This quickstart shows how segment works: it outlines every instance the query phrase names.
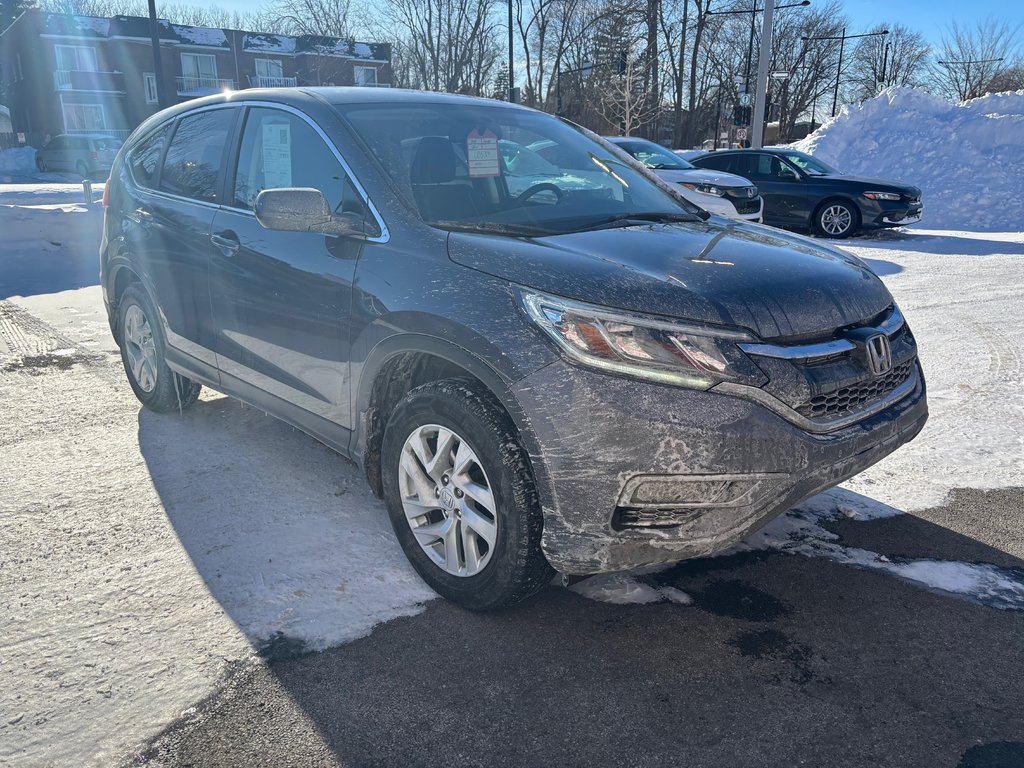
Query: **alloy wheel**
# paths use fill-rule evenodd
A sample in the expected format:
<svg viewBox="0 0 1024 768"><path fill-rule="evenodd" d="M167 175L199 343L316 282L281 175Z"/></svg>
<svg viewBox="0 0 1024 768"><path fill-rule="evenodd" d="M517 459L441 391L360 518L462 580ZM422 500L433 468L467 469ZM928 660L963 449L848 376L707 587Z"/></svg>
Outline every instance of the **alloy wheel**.
<svg viewBox="0 0 1024 768"><path fill-rule="evenodd" d="M465 440L449 428L434 424L417 427L407 438L402 449L399 471L399 489L405 516L418 544L434 564L448 574L463 577L475 576L486 567L494 551L497 534L497 517L491 485L477 455Z"/></svg>
<svg viewBox="0 0 1024 768"><path fill-rule="evenodd" d="M152 392L156 385L157 373L157 355L152 330L143 310L136 304L132 304L126 311L124 321L124 336L125 348L131 374L138 386L146 393Z"/></svg>
<svg viewBox="0 0 1024 768"><path fill-rule="evenodd" d="M827 234L835 236L844 234L851 228L853 219L852 213L845 205L833 204L824 209L821 214L821 227Z"/></svg>

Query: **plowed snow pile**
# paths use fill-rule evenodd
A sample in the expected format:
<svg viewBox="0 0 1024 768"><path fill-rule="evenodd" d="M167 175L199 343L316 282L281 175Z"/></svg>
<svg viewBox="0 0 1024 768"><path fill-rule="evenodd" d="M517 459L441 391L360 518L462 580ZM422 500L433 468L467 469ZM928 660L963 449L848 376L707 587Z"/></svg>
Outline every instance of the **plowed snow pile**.
<svg viewBox="0 0 1024 768"><path fill-rule="evenodd" d="M994 231L1021 231L1024 227L1024 97L1024 91L993 94L956 105L916 89L892 88L858 106L845 107L841 114L793 147L816 156L847 174L900 180L919 186L923 191L924 210L923 225L936 228Z"/></svg>

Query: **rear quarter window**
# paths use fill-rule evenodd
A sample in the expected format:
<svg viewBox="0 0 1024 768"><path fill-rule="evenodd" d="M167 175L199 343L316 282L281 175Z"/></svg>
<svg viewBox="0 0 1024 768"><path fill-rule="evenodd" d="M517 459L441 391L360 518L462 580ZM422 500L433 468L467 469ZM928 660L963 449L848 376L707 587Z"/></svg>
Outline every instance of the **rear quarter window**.
<svg viewBox="0 0 1024 768"><path fill-rule="evenodd" d="M727 172L730 172L735 164L733 156L717 155L712 155L695 159L693 163L699 167Z"/></svg>
<svg viewBox="0 0 1024 768"><path fill-rule="evenodd" d="M165 145L169 127L165 125L151 134L131 150L128 156L128 164L132 175L137 184L144 187L155 188L160 160Z"/></svg>

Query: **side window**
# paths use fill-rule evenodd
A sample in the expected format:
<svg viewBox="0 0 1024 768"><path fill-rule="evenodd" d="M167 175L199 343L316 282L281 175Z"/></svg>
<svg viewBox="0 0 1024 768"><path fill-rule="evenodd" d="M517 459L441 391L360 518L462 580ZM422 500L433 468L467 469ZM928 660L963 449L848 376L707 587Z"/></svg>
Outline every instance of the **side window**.
<svg viewBox="0 0 1024 768"><path fill-rule="evenodd" d="M298 187L314 188L322 191L332 209L336 212L364 213L364 205L338 160L315 130L301 118L290 113L274 109L257 107L249 110L242 135L234 184L233 205L245 209L253 209L256 197L263 189Z"/></svg>
<svg viewBox="0 0 1024 768"><path fill-rule="evenodd" d="M727 172L729 173L733 158L731 156L717 155L712 155L708 157L700 159L700 167Z"/></svg>
<svg viewBox="0 0 1024 768"><path fill-rule="evenodd" d="M209 202L216 201L217 197L219 174L228 139L229 132L235 113L235 109L216 109L184 117L179 121L167 151L160 177L160 189L170 193Z"/></svg>
<svg viewBox="0 0 1024 768"><path fill-rule="evenodd" d="M58 136L50 141L46 148L48 150L60 150L64 149L64 137Z"/></svg>
<svg viewBox="0 0 1024 768"><path fill-rule="evenodd" d="M169 127L165 126L154 132L132 149L128 156L128 163L135 181L142 186L151 188L155 187L158 166L165 144Z"/></svg>

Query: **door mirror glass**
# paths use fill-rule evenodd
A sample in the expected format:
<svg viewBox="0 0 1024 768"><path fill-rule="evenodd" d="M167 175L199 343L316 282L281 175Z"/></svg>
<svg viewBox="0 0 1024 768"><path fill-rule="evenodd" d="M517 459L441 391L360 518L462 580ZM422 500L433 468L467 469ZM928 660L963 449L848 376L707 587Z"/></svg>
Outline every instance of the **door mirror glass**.
<svg viewBox="0 0 1024 768"><path fill-rule="evenodd" d="M275 188L261 191L256 197L254 211L258 222L266 229L282 231L309 232L352 237L364 237L368 234L361 216L353 213L334 213L321 190L309 188Z"/></svg>

